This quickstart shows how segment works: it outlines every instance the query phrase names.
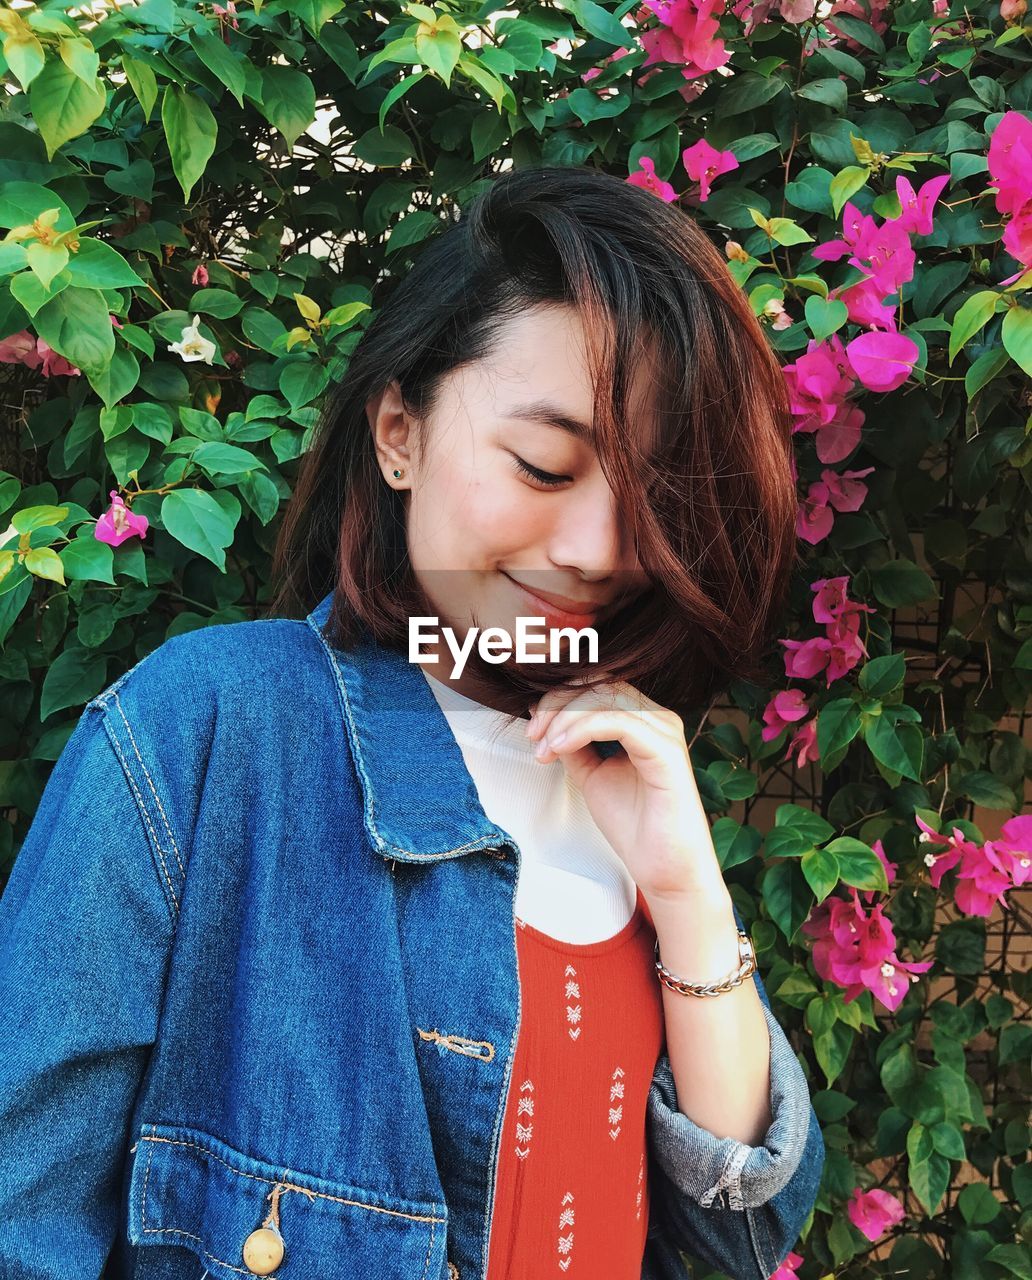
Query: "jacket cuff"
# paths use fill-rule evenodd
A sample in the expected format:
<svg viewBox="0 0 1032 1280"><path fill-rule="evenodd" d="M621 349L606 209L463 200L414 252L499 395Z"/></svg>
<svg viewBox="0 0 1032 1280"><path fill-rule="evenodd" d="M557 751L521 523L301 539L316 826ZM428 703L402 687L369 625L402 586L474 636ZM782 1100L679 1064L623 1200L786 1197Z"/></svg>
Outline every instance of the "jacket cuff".
<svg viewBox="0 0 1032 1280"><path fill-rule="evenodd" d="M708 1208L726 1192L727 1207L736 1211L764 1204L787 1184L800 1163L806 1141L812 1106L807 1080L788 1038L767 1004L762 1005L770 1036L770 1100L772 1121L761 1146L750 1146L732 1138L719 1138L678 1110L675 1085L669 1057L663 1052L657 1063L647 1101L648 1138L661 1168L680 1192Z"/></svg>

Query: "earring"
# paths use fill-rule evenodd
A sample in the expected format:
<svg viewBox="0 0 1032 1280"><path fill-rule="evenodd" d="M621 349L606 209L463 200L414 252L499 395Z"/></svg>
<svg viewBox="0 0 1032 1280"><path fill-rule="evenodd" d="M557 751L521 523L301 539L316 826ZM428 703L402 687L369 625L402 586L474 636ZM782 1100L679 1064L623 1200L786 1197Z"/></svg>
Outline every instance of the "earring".
<svg viewBox="0 0 1032 1280"><path fill-rule="evenodd" d="M403 472L396 468L393 472L394 478L402 478Z"/></svg>

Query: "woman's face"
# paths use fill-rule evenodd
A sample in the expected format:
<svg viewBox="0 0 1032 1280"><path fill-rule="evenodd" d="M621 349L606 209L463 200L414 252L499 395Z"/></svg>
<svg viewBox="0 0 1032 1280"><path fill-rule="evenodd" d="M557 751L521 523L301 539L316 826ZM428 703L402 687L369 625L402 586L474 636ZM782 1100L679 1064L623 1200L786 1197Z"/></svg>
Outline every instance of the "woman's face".
<svg viewBox="0 0 1032 1280"><path fill-rule="evenodd" d="M511 321L492 355L478 365L453 372L444 384L439 407L418 438L394 384L367 406L385 481L407 494L407 546L415 575L434 606L440 627L451 626L461 643L469 627L500 627L514 636L517 616L546 618L545 626L592 626L602 608L646 585L625 520L591 443L592 392L583 327L577 310L569 307L537 307ZM451 666L448 648L428 643L424 652L440 655L429 673L445 681ZM462 677L449 683L473 697ZM529 596L523 588L543 593L543 598Z"/></svg>

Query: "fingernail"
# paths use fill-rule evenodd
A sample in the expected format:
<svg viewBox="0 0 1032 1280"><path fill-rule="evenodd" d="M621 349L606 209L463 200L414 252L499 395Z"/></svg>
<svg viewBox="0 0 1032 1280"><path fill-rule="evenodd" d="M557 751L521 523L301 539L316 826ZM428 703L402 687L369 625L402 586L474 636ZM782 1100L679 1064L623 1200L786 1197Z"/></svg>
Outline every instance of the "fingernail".
<svg viewBox="0 0 1032 1280"><path fill-rule="evenodd" d="M554 737L550 741L550 746L553 748L562 744L566 740L567 735L564 731Z"/></svg>

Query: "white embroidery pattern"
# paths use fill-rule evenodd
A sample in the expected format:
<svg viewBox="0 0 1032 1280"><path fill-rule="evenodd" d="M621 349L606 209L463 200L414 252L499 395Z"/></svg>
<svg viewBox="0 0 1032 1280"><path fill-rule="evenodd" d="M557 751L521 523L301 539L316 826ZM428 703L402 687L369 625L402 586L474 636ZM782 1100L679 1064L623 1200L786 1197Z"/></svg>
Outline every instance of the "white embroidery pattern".
<svg viewBox="0 0 1032 1280"><path fill-rule="evenodd" d="M645 1173L645 1154L643 1150L640 1158L638 1178L638 1185L636 1195L636 1220L640 1220L643 1200L643 1188Z"/></svg>
<svg viewBox="0 0 1032 1280"><path fill-rule="evenodd" d="M558 1265L561 1271L566 1272L571 1264L574 1233L572 1229L574 1222L573 1193L568 1191L563 1197L561 1203L564 1207L560 1211L559 1222L558 1251L561 1256L558 1260ZM565 1227L571 1228L566 1234L562 1234Z"/></svg>
<svg viewBox="0 0 1032 1280"><path fill-rule="evenodd" d="M564 971L564 976L573 979L566 982L565 989L567 1001L580 998L580 988L576 978L577 972L573 965L567 964ZM571 1024L579 1024L581 1020L582 1010L580 1003L573 1005L566 1003L566 1014L567 1022ZM578 1040L580 1033L580 1026L570 1025L568 1029L571 1040Z"/></svg>
<svg viewBox="0 0 1032 1280"><path fill-rule="evenodd" d="M517 1102L516 1136L517 1142L514 1153L521 1159L525 1160L530 1150L530 1146L533 1130L533 1125L529 1119L525 1125L520 1123L519 1116L524 1115L533 1118L534 1111L533 1084L530 1079L526 1079L520 1087ZM525 1144L522 1148L519 1143Z"/></svg>
<svg viewBox="0 0 1032 1280"><path fill-rule="evenodd" d="M621 1122L623 1110L622 1103L614 1107L610 1106L608 1113L609 1137L615 1142L621 1131ZM623 1078L625 1074L622 1068L617 1065L612 1074L612 1081L609 1092L609 1099L611 1104L617 1098L623 1099L624 1094L624 1085Z"/></svg>

